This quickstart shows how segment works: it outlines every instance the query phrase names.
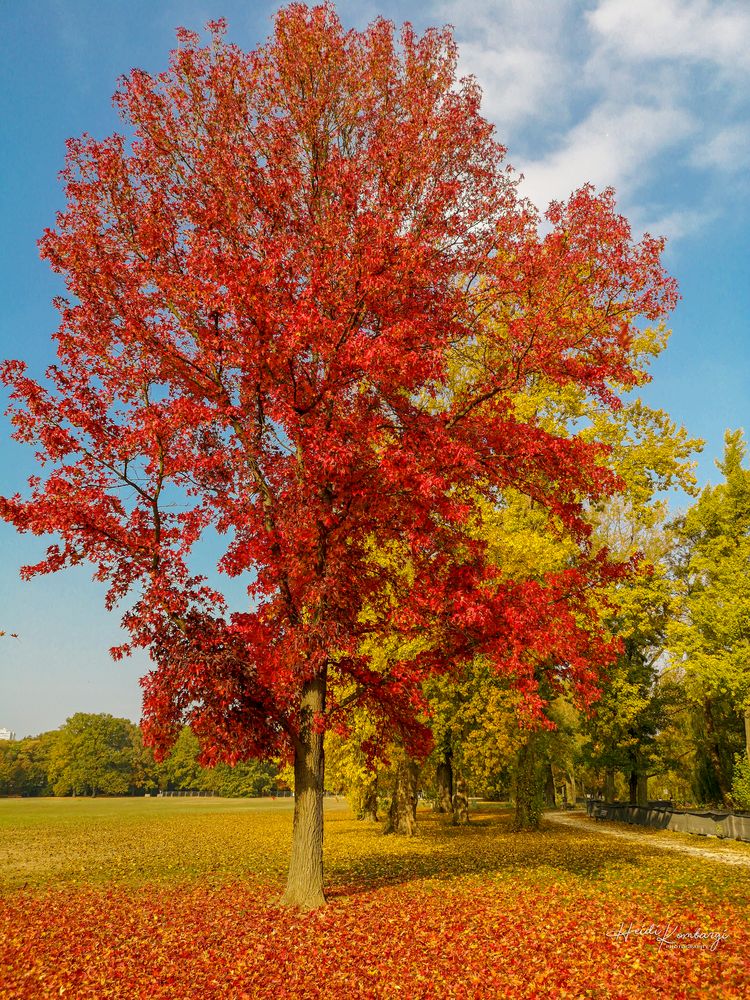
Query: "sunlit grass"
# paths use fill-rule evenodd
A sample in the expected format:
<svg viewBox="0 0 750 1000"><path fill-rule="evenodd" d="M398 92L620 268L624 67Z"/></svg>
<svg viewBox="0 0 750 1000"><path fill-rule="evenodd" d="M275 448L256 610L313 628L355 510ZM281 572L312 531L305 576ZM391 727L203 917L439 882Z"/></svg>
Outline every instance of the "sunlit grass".
<svg viewBox="0 0 750 1000"><path fill-rule="evenodd" d="M125 799L71 799L0 800L0 887L15 887L127 881L131 883L219 874L223 877L272 880L281 876L291 840L292 800L186 798L156 797Z"/></svg>
<svg viewBox="0 0 750 1000"><path fill-rule="evenodd" d="M0 800L0 885L5 889L84 883L140 883L210 877L213 881L245 879L274 886L282 885L291 841L292 800L181 798L77 799ZM619 878L642 888L657 887L668 896L688 888L723 898L741 899L750 895L750 869L717 870L715 865L680 854L667 854L655 845L675 838L669 834L654 834L638 844L611 839L593 824L589 832L545 823L539 834L512 834L508 810L488 809L473 812L469 828L455 827L424 809L420 811L420 832L416 838L384 837L379 825L354 820L344 800L326 800L325 854L327 883L332 890L360 885L363 889L417 880L443 881L471 876L496 879L545 880L581 885ZM701 842L709 848L721 842L692 839L691 847Z"/></svg>

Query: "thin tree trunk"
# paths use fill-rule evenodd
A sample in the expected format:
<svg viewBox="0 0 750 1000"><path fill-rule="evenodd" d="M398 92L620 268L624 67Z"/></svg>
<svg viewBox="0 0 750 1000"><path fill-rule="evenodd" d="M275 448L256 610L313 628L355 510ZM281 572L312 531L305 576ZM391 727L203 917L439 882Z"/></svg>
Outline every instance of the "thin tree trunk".
<svg viewBox="0 0 750 1000"><path fill-rule="evenodd" d="M744 709L744 725L746 749L746 754L749 761L750 761L750 704Z"/></svg>
<svg viewBox="0 0 750 1000"><path fill-rule="evenodd" d="M554 776L552 768L552 762L548 760L545 766L545 778L544 801L545 807L554 808L556 804Z"/></svg>
<svg viewBox="0 0 750 1000"><path fill-rule="evenodd" d="M732 809L732 801L729 787L725 779L719 749L719 744L714 722L711 702L707 699L704 703L704 714L706 725L709 758L725 808Z"/></svg>
<svg viewBox="0 0 750 1000"><path fill-rule="evenodd" d="M637 805L638 775L634 764L629 774L629 805Z"/></svg>
<svg viewBox="0 0 750 1000"><path fill-rule="evenodd" d="M539 830L542 809L543 783L539 772L537 750L533 733L520 748L517 755L514 788L515 810L513 828L515 832Z"/></svg>
<svg viewBox="0 0 750 1000"><path fill-rule="evenodd" d="M378 786L377 775L374 775L371 782L367 787L363 798L361 814L359 818L366 819L372 822L378 823Z"/></svg>
<svg viewBox="0 0 750 1000"><path fill-rule="evenodd" d="M607 768L605 772L605 802L609 803L614 802L615 792L615 773L614 768Z"/></svg>
<svg viewBox="0 0 750 1000"><path fill-rule="evenodd" d="M577 788L575 776L575 772L571 770L568 775L570 785L571 789L571 798L573 807L575 807L577 799Z"/></svg>
<svg viewBox="0 0 750 1000"><path fill-rule="evenodd" d="M397 768L392 798L386 823L383 833L388 834L399 834L413 837L417 833L416 812L418 787L419 767L416 763L405 756Z"/></svg>
<svg viewBox="0 0 750 1000"><path fill-rule="evenodd" d="M639 773L637 777L637 784L636 797L638 806L647 806L648 802L648 775Z"/></svg>
<svg viewBox="0 0 750 1000"><path fill-rule="evenodd" d="M469 823L469 808L467 784L463 775L459 774L456 783L456 791L453 797L452 807L453 811L453 823L456 825L465 825Z"/></svg>
<svg viewBox="0 0 750 1000"><path fill-rule="evenodd" d="M452 811L453 791L453 770L452 766L451 755L449 751L445 751L442 758L438 764L436 770L436 795L434 807L435 811L441 813L449 813Z"/></svg>
<svg viewBox="0 0 750 1000"><path fill-rule="evenodd" d="M323 811L324 765L323 734L317 731L314 722L316 715L322 715L325 709L326 676L324 672L302 685L299 744L295 752L294 768L295 782L295 801L291 855L286 890L281 903L309 911L325 904L323 884Z"/></svg>

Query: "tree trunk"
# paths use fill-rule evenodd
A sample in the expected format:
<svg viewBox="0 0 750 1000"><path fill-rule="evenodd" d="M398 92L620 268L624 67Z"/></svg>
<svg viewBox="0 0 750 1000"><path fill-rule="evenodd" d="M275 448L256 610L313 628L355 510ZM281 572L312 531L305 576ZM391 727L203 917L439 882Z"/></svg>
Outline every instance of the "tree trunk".
<svg viewBox="0 0 750 1000"><path fill-rule="evenodd" d="M556 804L554 776L552 768L552 762L548 761L545 766L545 776L544 803L547 808L555 808Z"/></svg>
<svg viewBox="0 0 750 1000"><path fill-rule="evenodd" d="M638 775L634 765L630 772L629 779L629 805L637 805Z"/></svg>
<svg viewBox="0 0 750 1000"><path fill-rule="evenodd" d="M326 677L325 672L303 684L301 702L299 744L295 751L294 769L295 783L295 800L291 856L286 889L281 903L309 911L325 904L323 885L323 811L324 765L323 734L315 730L314 718L325 711Z"/></svg>
<svg viewBox="0 0 750 1000"><path fill-rule="evenodd" d="M712 707L710 700L706 700L703 707L707 734L708 755L722 799L723 805L728 809L732 809L732 801L729 787L725 778L720 755L718 738L714 723Z"/></svg>
<svg viewBox="0 0 750 1000"><path fill-rule="evenodd" d="M453 792L453 772L450 752L446 751L437 766L436 773L436 796L434 806L435 811L441 813L450 813L452 810Z"/></svg>
<svg viewBox="0 0 750 1000"><path fill-rule="evenodd" d="M386 823L383 833L388 834L399 834L407 836L413 836L417 833L416 814L419 770L419 766L413 761L404 756L397 769L392 798Z"/></svg>
<svg viewBox="0 0 750 1000"><path fill-rule="evenodd" d="M648 775L639 773L637 777L637 783L636 798L638 806L647 806L648 802Z"/></svg>
<svg viewBox="0 0 750 1000"><path fill-rule="evenodd" d="M574 808L575 808L577 799L577 788L575 776L574 771L570 771L568 775L569 782L571 791L570 796L571 801Z"/></svg>
<svg viewBox="0 0 750 1000"><path fill-rule="evenodd" d="M468 791L466 782L463 775L459 774L456 784L456 791L452 801L453 815L453 823L456 825L465 825L469 823L469 812Z"/></svg>
<svg viewBox="0 0 750 1000"><path fill-rule="evenodd" d="M542 797L543 785L539 771L535 738L532 734L520 748L517 755L514 788L515 811L513 827L515 832L539 830L542 808Z"/></svg>
<svg viewBox="0 0 750 1000"><path fill-rule="evenodd" d="M746 754L749 761L750 761L750 704L744 709L744 725L746 749Z"/></svg>
<svg viewBox="0 0 750 1000"><path fill-rule="evenodd" d="M605 772L605 802L612 803L615 799L615 773L614 768L607 768Z"/></svg>
<svg viewBox="0 0 750 1000"><path fill-rule="evenodd" d="M367 787L363 797L361 814L358 818L366 819L372 822L378 823L378 789L377 776L374 776L372 781Z"/></svg>

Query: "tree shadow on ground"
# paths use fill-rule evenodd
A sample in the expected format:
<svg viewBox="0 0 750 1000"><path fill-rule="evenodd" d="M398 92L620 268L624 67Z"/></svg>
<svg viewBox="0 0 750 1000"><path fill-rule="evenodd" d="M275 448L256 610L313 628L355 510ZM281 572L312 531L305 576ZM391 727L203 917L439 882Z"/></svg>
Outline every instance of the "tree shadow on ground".
<svg viewBox="0 0 750 1000"><path fill-rule="evenodd" d="M361 827L361 834L352 840L350 821L339 828L333 817L326 828L326 880L332 897L345 896L415 881L442 881L475 876L495 878L531 876L543 869L553 874L591 881L612 877L613 868L636 870L642 867L646 857L659 858L659 850L619 841L614 859L612 841L600 841L593 832L575 830L544 822L541 831L514 833L511 828L512 816L508 813L495 812L487 814L474 814L468 826L456 827L444 818L428 813L419 813L419 834L412 838L384 836L381 828L373 824Z"/></svg>

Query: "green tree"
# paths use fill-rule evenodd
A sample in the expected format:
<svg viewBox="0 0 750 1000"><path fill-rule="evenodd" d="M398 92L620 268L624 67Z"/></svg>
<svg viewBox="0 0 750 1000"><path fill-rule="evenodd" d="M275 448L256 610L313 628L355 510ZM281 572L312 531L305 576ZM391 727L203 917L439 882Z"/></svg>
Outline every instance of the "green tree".
<svg viewBox="0 0 750 1000"><path fill-rule="evenodd" d="M650 408L639 398L628 399L615 413L576 390L538 382L526 386L516 402L517 407L533 408L545 426L559 434L579 433L582 438L602 444L601 463L621 479L622 493L588 510L594 550L606 551L624 566L634 559L641 560L619 581L592 591L590 598L623 650L601 679L602 695L591 717L588 705L578 717L572 703L564 720L546 710L546 721L560 730L556 739L543 728L531 728L516 752L515 780L516 824L521 829L536 826L544 797L540 784L547 785L547 805L553 802L555 780L562 779L575 797L575 769L582 757L581 726L588 735L588 756L607 771L612 785L615 768L627 772L632 798L645 800L647 776L672 764L672 744L662 738L662 724L667 707L672 710L676 687L658 679L666 642L666 627L675 607L665 559L674 541L664 526L668 512L664 493L674 487L695 494L693 453L703 446L661 410ZM575 555L569 538L545 513L521 498L505 497L498 509L490 538L500 561L517 578L564 564ZM650 358L657 356L665 349L669 333L662 325L640 331L631 348L645 372ZM564 688L545 692L550 707L556 694L564 697L557 702L558 716L567 693ZM540 684L551 675L542 671Z"/></svg>
<svg viewBox="0 0 750 1000"><path fill-rule="evenodd" d="M268 761L248 761L232 765L221 762L210 768L203 768L199 780L199 788L218 796L230 798L260 796L271 794L275 788L278 771L276 765Z"/></svg>
<svg viewBox="0 0 750 1000"><path fill-rule="evenodd" d="M518 723L519 696L508 679L497 674L482 657L476 657L457 682L442 677L433 679L426 687L436 748L429 763L427 787L432 786L435 810L450 815L455 823L459 821L455 804L455 794L463 778L474 793L495 799L508 794L512 783L511 769L523 735Z"/></svg>
<svg viewBox="0 0 750 1000"><path fill-rule="evenodd" d="M132 759L132 786L134 791L151 793L159 787L159 766L156 762L152 748L145 744L140 726L135 726L133 734Z"/></svg>
<svg viewBox="0 0 750 1000"><path fill-rule="evenodd" d="M661 676L668 624L674 611L672 588L664 561L671 543L669 534L658 528L636 532L642 561L637 572L615 588L609 596L613 604L610 626L622 643L622 650L616 662L608 672L601 698L583 724L586 737L585 755L590 767L605 774L605 796L610 802L615 796L615 774L619 771L625 774L631 803L645 804L648 798L647 783L649 775L668 769L672 762L660 759L661 752L668 745L659 736L679 700L680 690L673 680Z"/></svg>
<svg viewBox="0 0 750 1000"><path fill-rule="evenodd" d="M47 759L49 752L47 737L52 734L43 734L42 736L0 743L0 795L31 796L49 794L49 787L47 777Z"/></svg>
<svg viewBox="0 0 750 1000"><path fill-rule="evenodd" d="M133 758L137 737L137 727L127 719L117 718L105 713L97 714L75 713L60 729L50 755L49 778L56 795L124 795L133 789L134 777Z"/></svg>
<svg viewBox="0 0 750 1000"><path fill-rule="evenodd" d="M382 753L378 756L372 750L375 733L375 727L368 713L362 709L353 712L345 733L327 732L325 739L327 790L346 795L356 819L378 822L379 817L379 799L391 775Z"/></svg>
<svg viewBox="0 0 750 1000"><path fill-rule="evenodd" d="M608 462L624 482L622 494L590 512L595 543L623 561L639 559L637 568L605 591L603 611L611 631L621 642L621 653L604 678L602 694L592 713L581 717L585 737L584 758L594 773L604 773L605 798L615 798L615 773L624 773L631 803L645 804L648 797L648 778L674 767L677 742L665 736L680 701L680 689L674 678L662 678L668 626L675 613L674 590L668 567L676 539L667 524L668 506L664 494L675 486L694 496L696 491L692 455L703 446L701 441L688 438L685 429L676 425L664 411L651 409L635 398L614 415L594 413L586 433L609 446ZM642 350L656 356L666 345L666 332L661 328L644 331Z"/></svg>
<svg viewBox="0 0 750 1000"><path fill-rule="evenodd" d="M681 593L680 612L668 631L672 658L684 669L686 690L699 715L708 759L721 800L728 805L732 803L731 778L737 738L744 721L745 755L750 761L750 471L742 466L746 448L742 431L726 431L724 457L716 463L725 480L716 486L706 486L695 503L675 525L682 541L681 558L677 565Z"/></svg>
<svg viewBox="0 0 750 1000"><path fill-rule="evenodd" d="M203 775L203 769L197 759L200 752L200 743L189 727L185 726L181 730L170 752L159 766L159 784L161 789L173 791L182 790L198 790L201 786Z"/></svg>

